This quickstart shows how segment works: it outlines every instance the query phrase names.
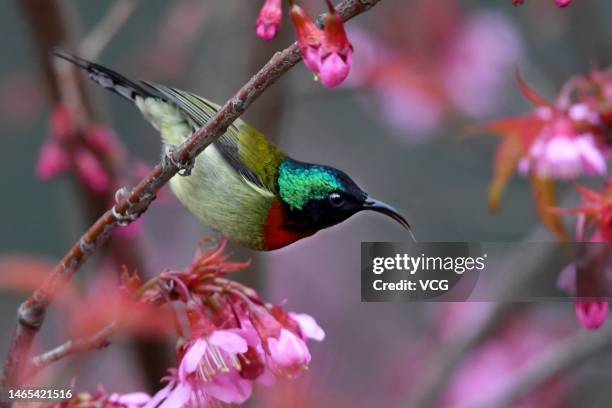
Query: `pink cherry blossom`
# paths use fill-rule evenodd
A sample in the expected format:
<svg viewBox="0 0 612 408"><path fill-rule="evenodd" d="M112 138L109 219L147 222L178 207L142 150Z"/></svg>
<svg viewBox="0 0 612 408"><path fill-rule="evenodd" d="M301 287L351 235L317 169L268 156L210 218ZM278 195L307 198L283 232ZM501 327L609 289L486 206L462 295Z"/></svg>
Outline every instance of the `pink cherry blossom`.
<svg viewBox="0 0 612 408"><path fill-rule="evenodd" d="M232 404L241 404L250 398L252 391L252 381L241 377L238 371L232 370L229 372L215 376L212 381L206 384L203 389L206 393L217 400Z"/></svg>
<svg viewBox="0 0 612 408"><path fill-rule="evenodd" d="M191 265L182 271L165 271L159 277L160 286L146 292L147 298L159 298L171 286L177 301L185 303L185 321L190 329L185 331L178 369L172 369L166 386L155 394L145 408L205 406L216 403L241 404L251 397L255 382L271 386L278 377L296 377L306 369L312 357L306 343L307 339L324 340L325 333L312 317L306 314L287 313L282 307L264 302L254 290L224 278L228 273L244 269L248 264L228 262L224 253L225 241L215 248L208 250L200 249ZM214 302L201 302L200 296L214 297Z"/></svg>
<svg viewBox="0 0 612 408"><path fill-rule="evenodd" d="M321 61L319 50L322 42L323 34L315 24L307 13L298 4L293 4L290 10L290 16L294 24L297 35L297 40L305 65L316 75L318 75Z"/></svg>
<svg viewBox="0 0 612 408"><path fill-rule="evenodd" d="M553 120L544 127L531 146L527 155L520 160L519 169L522 173L535 172L539 177L568 180L575 178L581 174L594 175L605 175L607 167L604 155L597 145L594 136L590 133L577 133L574 123L568 117L560 117Z"/></svg>
<svg viewBox="0 0 612 408"><path fill-rule="evenodd" d="M250 397L252 389L251 382L240 377L238 370L240 366L237 354L246 353L248 348L246 340L238 334L229 330L216 330L209 337L196 339L188 348L179 366L178 373L178 378L181 383L186 384L195 392L204 393L220 401L228 403L241 403ZM179 392L185 392L182 387Z"/></svg>
<svg viewBox="0 0 612 408"><path fill-rule="evenodd" d="M204 375L208 379L212 378L218 373L226 370L237 362L236 355L247 351L247 341L237 334L226 330L217 330L207 338L200 338L194 341L188 348L183 358L179 367L179 378L183 379L192 374ZM221 359L214 358L211 362L208 358L211 354L222 357Z"/></svg>
<svg viewBox="0 0 612 408"><path fill-rule="evenodd" d="M497 97L509 84L508 78L524 54L520 32L507 15L491 11L483 11L474 14L469 17L449 42L447 48L442 56L442 79L444 88L454 106L463 113L475 118L484 118L499 111L501 104Z"/></svg>
<svg viewBox="0 0 612 408"><path fill-rule="evenodd" d="M256 24L256 30L258 37L266 41L270 41L276 37L280 28L282 16L282 5L281 0L266 0L259 14Z"/></svg>
<svg viewBox="0 0 612 408"><path fill-rule="evenodd" d="M311 355L304 341L293 333L286 329L282 329L278 339L272 337L268 339L268 348L270 353L270 357L274 365L275 369L282 373L290 376L294 376L300 372L310 363Z"/></svg>
<svg viewBox="0 0 612 408"><path fill-rule="evenodd" d="M338 86L348 77L352 64L353 47L347 36L342 19L337 13L334 8L331 0L328 1L329 12L325 15L324 30L324 34L320 51L321 57L319 71L319 76L324 86L331 88Z"/></svg>
<svg viewBox="0 0 612 408"><path fill-rule="evenodd" d="M48 181L66 172L71 167L70 156L63 146L57 141L52 139L43 145L40 152L36 170L36 173L39 178L44 181Z"/></svg>
<svg viewBox="0 0 612 408"><path fill-rule="evenodd" d="M609 305L607 301L576 301L576 314L581 325L588 330L598 330L606 321L609 309Z"/></svg>
<svg viewBox="0 0 612 408"><path fill-rule="evenodd" d="M325 337L325 333L323 329L319 326L313 317L307 314L303 313L290 313L291 318L293 318L298 324L303 335L308 338L318 341L323 341Z"/></svg>
<svg viewBox="0 0 612 408"><path fill-rule="evenodd" d="M325 15L323 31L318 28L307 13L297 5L292 6L290 12L298 37L298 43L305 64L314 74L320 78L323 85L329 88L333 88L344 82L348 75L352 65L353 47L348 39L341 16L335 10L332 2L328 0L329 12Z"/></svg>

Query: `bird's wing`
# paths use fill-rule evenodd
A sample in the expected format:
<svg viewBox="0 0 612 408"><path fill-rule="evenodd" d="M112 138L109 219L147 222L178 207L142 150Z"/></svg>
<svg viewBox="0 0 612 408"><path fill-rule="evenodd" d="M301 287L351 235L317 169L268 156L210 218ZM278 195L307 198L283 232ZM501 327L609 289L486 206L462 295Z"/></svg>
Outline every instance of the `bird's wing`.
<svg viewBox="0 0 612 408"><path fill-rule="evenodd" d="M277 191L278 166L285 157L284 153L271 144L264 135L238 118L228 129L225 134L216 141L215 145L226 160L245 180L260 188L272 193ZM158 91L187 116L194 124L197 129L208 122L220 107L216 104L194 94L164 86L145 82L141 83Z"/></svg>

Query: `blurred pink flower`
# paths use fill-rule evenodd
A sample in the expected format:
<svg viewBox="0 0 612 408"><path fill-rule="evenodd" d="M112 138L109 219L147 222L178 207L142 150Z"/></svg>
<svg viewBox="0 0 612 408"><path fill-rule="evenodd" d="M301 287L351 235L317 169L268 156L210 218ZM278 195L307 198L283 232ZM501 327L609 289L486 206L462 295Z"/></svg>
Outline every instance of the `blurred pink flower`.
<svg viewBox="0 0 612 408"><path fill-rule="evenodd" d="M435 133L445 120L457 112L473 118L487 117L499 111L503 100L499 96L509 84L508 73L523 54L523 44L519 32L505 15L493 12L483 12L466 17L455 6L444 7L438 3L419 2L416 10L396 13L409 20L377 37L360 30L351 33L355 48L355 69L347 85L355 88L372 90L376 95L378 110L390 125L415 139L422 139ZM419 41L411 42L414 35L410 30L401 31L403 25L415 27L419 34Z"/></svg>
<svg viewBox="0 0 612 408"><path fill-rule="evenodd" d="M44 143L39 154L36 172L39 178L44 181L48 181L67 171L71 166L71 160L67 145L74 137L76 130L76 125L74 121L73 114L67 106L63 104L56 104L52 111L49 126L50 127L48 140Z"/></svg>
<svg viewBox="0 0 612 408"><path fill-rule="evenodd" d="M541 322L548 316L537 316L532 313L516 316L468 356L454 374L453 379L443 398L442 407L487 406L516 381L516 377L522 374L521 370L548 347L564 338L567 334L567 328L558 323L563 323L549 318L545 324ZM556 377L521 398L520 402L508 406L515 408L528 408L560 406L560 402L567 396L567 384Z"/></svg>
<svg viewBox="0 0 612 408"><path fill-rule="evenodd" d="M607 318L609 309L609 305L607 301L577 301L575 305L576 309L576 314L581 325L588 330L596 330L603 326Z"/></svg>
<svg viewBox="0 0 612 408"><path fill-rule="evenodd" d="M58 141L52 139L46 142L42 147L40 152L36 170L36 173L39 178L44 181L48 181L66 172L71 166L70 157L68 153Z"/></svg>
<svg viewBox="0 0 612 408"><path fill-rule="evenodd" d="M50 133L40 152L36 172L39 178L45 181L50 180L72 168L85 187L90 191L98 194L108 192L113 182L111 176L103 163L118 160L121 154L121 146L114 132L109 128L94 123L88 124L86 131L76 123L74 115L66 105L59 103L53 109L50 120Z"/></svg>
<svg viewBox="0 0 612 408"><path fill-rule="evenodd" d="M266 41L270 41L276 37L280 28L282 16L282 5L281 0L265 0L263 7L262 7L256 23L256 30L258 37Z"/></svg>
<svg viewBox="0 0 612 408"><path fill-rule="evenodd" d="M557 206L554 182L556 179L570 180L582 175L604 175L607 171L606 157L611 153L607 141L607 127L610 117L609 102L601 97L605 94L603 88L608 81L609 74L595 70L587 77L576 76L566 82L554 103L547 101L518 76L518 84L523 94L535 107L532 112L524 116L501 118L489 124L487 129L502 138L495 155L494 175L489 192L489 204L492 209L499 208L503 191L516 169L523 175L529 175L539 216L544 224L563 241L569 239L565 226L561 221L559 212L550 210Z"/></svg>
<svg viewBox="0 0 612 408"><path fill-rule="evenodd" d="M590 133L579 133L571 119L567 117L561 116L553 119L543 127L527 154L519 161L519 170L523 175L534 171L539 177L566 180L573 179L582 174L593 175L604 175L608 169L603 153L597 146L594 135Z"/></svg>
<svg viewBox="0 0 612 408"><path fill-rule="evenodd" d="M74 153L75 167L76 173L86 187L95 193L106 193L111 187L111 178L99 160L92 152L85 148L78 148Z"/></svg>
<svg viewBox="0 0 612 408"><path fill-rule="evenodd" d="M512 22L503 14L484 11L469 17L450 43L442 61L442 78L445 88L452 103L460 112L473 118L483 118L495 113L501 105L497 101L499 94L508 83L508 74L522 56L524 52L520 34Z"/></svg>
<svg viewBox="0 0 612 408"><path fill-rule="evenodd" d="M389 84L391 86L380 85L377 97L380 109L384 114L389 124L397 129L405 131L408 130L413 133L412 138L416 140L433 133L440 125L446 114L446 106L441 104L437 94L426 87L420 87L415 84L403 83L396 83L395 85Z"/></svg>

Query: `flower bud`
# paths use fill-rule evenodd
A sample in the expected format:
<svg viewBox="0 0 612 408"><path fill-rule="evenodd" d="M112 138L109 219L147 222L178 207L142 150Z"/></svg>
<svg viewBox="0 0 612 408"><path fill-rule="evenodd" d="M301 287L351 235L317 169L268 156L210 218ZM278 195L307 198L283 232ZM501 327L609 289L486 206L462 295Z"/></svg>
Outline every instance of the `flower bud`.
<svg viewBox="0 0 612 408"><path fill-rule="evenodd" d="M604 301L578 301L576 304L576 314L581 325L588 330L598 330L605 322L608 314L609 308L608 302Z"/></svg>
<svg viewBox="0 0 612 408"><path fill-rule="evenodd" d="M295 27L298 39L298 45L301 51L303 59L305 64L315 75L319 74L320 59L319 50L323 35L322 31L316 26L308 14L298 5L291 5L290 15Z"/></svg>
<svg viewBox="0 0 612 408"><path fill-rule="evenodd" d="M320 50L320 64L319 75L323 84L327 87L332 88L341 84L348 77L352 63L353 47L348 39L341 16L337 14L330 0L328 0L329 12L325 18L324 36Z"/></svg>
<svg viewBox="0 0 612 408"><path fill-rule="evenodd" d="M311 355L304 341L292 332L286 329L282 329L279 338L268 338L268 344L269 354L274 366L280 373L292 376L298 374L310 363Z"/></svg>
<svg viewBox="0 0 612 408"><path fill-rule="evenodd" d="M258 37L266 41L270 41L276 37L280 29L282 14L282 9L281 0L266 0L259 14L256 24L256 30Z"/></svg>
<svg viewBox="0 0 612 408"><path fill-rule="evenodd" d="M67 171L71 167L70 158L67 151L61 146L59 142L55 140L50 140L43 145L40 152L36 170L36 173L39 178L44 181L48 181Z"/></svg>

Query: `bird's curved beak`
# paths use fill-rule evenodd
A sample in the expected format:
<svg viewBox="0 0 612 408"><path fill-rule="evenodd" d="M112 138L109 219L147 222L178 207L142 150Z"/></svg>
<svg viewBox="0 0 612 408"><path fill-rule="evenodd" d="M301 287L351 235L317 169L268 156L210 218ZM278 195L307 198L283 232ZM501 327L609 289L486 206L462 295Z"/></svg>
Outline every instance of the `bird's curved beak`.
<svg viewBox="0 0 612 408"><path fill-rule="evenodd" d="M400 224L407 230L408 230L414 240L416 241L412 232L412 228L408 222L399 212L389 205L379 200L371 198L367 198L365 202L362 205L362 210L369 210L381 213L388 216L396 221Z"/></svg>

